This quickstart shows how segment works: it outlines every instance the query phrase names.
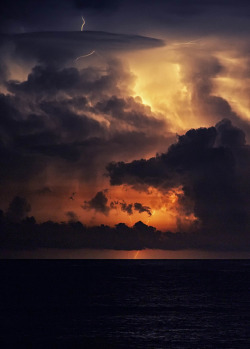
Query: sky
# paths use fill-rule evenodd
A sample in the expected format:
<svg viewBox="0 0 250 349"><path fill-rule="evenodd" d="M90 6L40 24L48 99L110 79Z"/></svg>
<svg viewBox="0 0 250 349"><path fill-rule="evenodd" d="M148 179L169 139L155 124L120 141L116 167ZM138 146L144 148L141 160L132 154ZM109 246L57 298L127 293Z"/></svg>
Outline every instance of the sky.
<svg viewBox="0 0 250 349"><path fill-rule="evenodd" d="M88 1L76 0L12 1L1 1L0 10L0 208L0 235L1 255L5 257L25 256L29 258L58 256L88 258L245 258L250 256L250 146L250 104L249 100L250 64L249 56L250 6L248 1L220 0L215 1L181 0Z"/></svg>

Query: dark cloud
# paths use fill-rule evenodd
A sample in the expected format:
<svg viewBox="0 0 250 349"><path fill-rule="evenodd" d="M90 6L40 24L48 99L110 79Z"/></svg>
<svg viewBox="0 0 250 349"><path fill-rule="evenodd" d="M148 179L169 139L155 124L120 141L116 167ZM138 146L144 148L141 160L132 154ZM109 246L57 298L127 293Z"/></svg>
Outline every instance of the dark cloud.
<svg viewBox="0 0 250 349"><path fill-rule="evenodd" d="M249 29L248 17L250 12L250 8L249 3L245 0L225 0L213 1L207 0L203 1L193 0L186 1L182 0L157 0L153 2L149 0L122 1L120 0L113 1L107 0L102 1L94 0L74 0L76 1L66 0L61 1L55 0L51 1L47 0L34 2L29 0L20 1L12 0L11 1L3 0L0 6L1 31L16 31L20 32L30 30L40 31L43 30L73 30L80 29L81 20L80 19L83 14L87 20L87 28L121 32L148 32L153 29L157 32L173 33L177 34L183 32L189 34L197 34L197 28L199 28L199 34L218 33L247 33Z"/></svg>
<svg viewBox="0 0 250 349"><path fill-rule="evenodd" d="M72 24L72 16L76 17L77 14L79 18L82 13L97 12L101 11L103 14L115 10L120 5L120 0L113 1L107 0L88 0L84 1L80 0L37 0L36 2L29 0L23 0L21 4L19 1L13 0L8 1L6 0L2 0L0 6L1 31L3 31L23 28L27 29L43 29L54 28L61 29L68 25L67 20ZM28 12L31 16L26 16ZM66 29L70 29L69 25ZM56 17L57 21L54 21Z"/></svg>
<svg viewBox="0 0 250 349"><path fill-rule="evenodd" d="M78 217L76 213L72 211L68 211L67 213L66 211L66 215L68 218L70 223L71 222L75 222L79 221Z"/></svg>
<svg viewBox="0 0 250 349"><path fill-rule="evenodd" d="M45 186L42 188L37 190L36 193L40 195L47 195L52 194L53 191L47 186Z"/></svg>
<svg viewBox="0 0 250 349"><path fill-rule="evenodd" d="M51 103L57 101L50 100L56 96L61 98L60 103L63 103L64 107L68 106L72 106L83 108L89 105L87 97L100 101L101 98L114 95L121 93L122 86L126 82L132 82L132 74L122 66L118 60L110 60L104 68L97 68L90 67L79 70L75 67L65 68L59 68L53 65L40 65L33 68L26 81L21 82L17 81L9 81L6 83L8 90L21 98L24 96L35 103L48 101Z"/></svg>
<svg viewBox="0 0 250 349"><path fill-rule="evenodd" d="M73 192L69 198L69 199L73 201L75 198L76 192Z"/></svg>
<svg viewBox="0 0 250 349"><path fill-rule="evenodd" d="M9 74L7 66L4 62L0 62L0 86L3 85L4 85L5 81L7 81L9 77ZM1 52L0 50L0 54L1 56Z"/></svg>
<svg viewBox="0 0 250 349"><path fill-rule="evenodd" d="M15 249L24 250L47 248L77 249L82 248L105 249L128 250L156 249L169 250L176 250L195 249L221 251L248 251L249 240L249 236L242 240L242 236L238 235L215 239L216 237L202 234L177 232L179 233L162 232L139 221L132 227L128 227L125 223L120 223L113 227L103 225L91 227L87 227L80 222L71 220L67 223L57 223L50 221L38 224L33 217L29 217L21 222L11 223L2 212L0 216L0 251Z"/></svg>
<svg viewBox="0 0 250 349"><path fill-rule="evenodd" d="M150 217L152 215L150 207L142 205L141 203L135 203L134 205L134 209L140 213L146 212Z"/></svg>
<svg viewBox="0 0 250 349"><path fill-rule="evenodd" d="M111 60L106 66L104 70L89 68L79 70L75 68L59 68L52 66L35 66L24 82L6 81L9 94L0 94L0 158L2 165L0 169L0 180L5 183L13 181L22 182L41 176L48 167L52 167L70 177L84 178L89 181L94 179L99 173L103 173L106 163L116 158L129 159L136 154L143 154L154 150L156 146L162 148L171 143L171 134L166 132L167 122L159 121L150 108L143 105L140 99L130 97L128 87L133 79L132 74L118 61Z"/></svg>
<svg viewBox="0 0 250 349"><path fill-rule="evenodd" d="M245 133L240 129L236 127L233 127L231 121L226 119L224 119L216 125L216 129L218 130L218 135L216 140L217 146L231 147L235 148L236 147L241 147L245 146L246 142L246 140Z"/></svg>
<svg viewBox="0 0 250 349"><path fill-rule="evenodd" d="M127 99L121 98L117 98L116 96L112 96L112 97L96 104L96 108L102 113L109 115L114 119L119 121L121 126L124 122L128 125L130 125L133 127L139 128L142 130L152 128L156 129L166 127L166 121L160 120L155 117L152 112L149 106L143 105L141 100L138 97L137 100L132 97L128 97Z"/></svg>
<svg viewBox="0 0 250 349"><path fill-rule="evenodd" d="M162 154L148 160L141 159L128 163L121 162L108 164L107 168L110 178L111 185L127 184L146 188L152 186L164 192L172 188L182 186L185 199L194 203L194 214L201 222L203 231L208 231L212 233L220 233L225 232L235 234L243 234L247 232L250 223L248 198L250 193L249 177L250 173L250 148L245 143L243 131L233 126L229 120L223 120L214 127L189 130L185 135L179 137L178 142L169 147L168 152Z"/></svg>
<svg viewBox="0 0 250 349"><path fill-rule="evenodd" d="M90 9L96 11L111 11L116 9L121 5L122 1L120 0L116 0L115 2L112 0L74 0L75 5L77 9Z"/></svg>
<svg viewBox="0 0 250 349"><path fill-rule="evenodd" d="M88 201L85 201L83 206L82 207L83 209L90 210L92 209L96 211L97 212L103 213L104 215L108 215L110 210L110 207L106 204L108 203L108 199L105 194L105 191L99 191L92 199Z"/></svg>
<svg viewBox="0 0 250 349"><path fill-rule="evenodd" d="M111 209L116 209L118 204L119 204L119 201L114 200L116 201L111 201L110 206Z"/></svg>
<svg viewBox="0 0 250 349"><path fill-rule="evenodd" d="M13 198L13 199L10 203L6 214L9 220L15 222L21 221L22 219L26 217L29 212L30 212L31 208L30 204L28 203L26 199L18 196L17 196Z"/></svg>
<svg viewBox="0 0 250 349"><path fill-rule="evenodd" d="M142 213L146 212L150 217L152 215L151 210L151 208L140 203L129 203L129 204L124 201L121 202L117 201L113 201L112 203L111 201L110 208L113 209L117 209L118 206L120 206L121 210L129 215L131 215L135 212L133 210L140 212L138 213Z"/></svg>
<svg viewBox="0 0 250 349"><path fill-rule="evenodd" d="M131 215L133 214L133 211L132 207L133 209L133 204L126 204L125 202L121 202L120 205L122 211L128 213L126 214Z"/></svg>
<svg viewBox="0 0 250 349"><path fill-rule="evenodd" d="M36 60L41 63L52 64L52 63L58 65L67 62L74 64L75 59L80 56L87 54L94 50L96 54L92 55L91 60L96 59L102 61L98 55L101 53L101 57L116 52L154 48L164 46L163 40L137 35L132 35L109 33L105 32L85 31L74 32L70 31L46 32L41 32L18 34L0 34L0 47L9 52L13 59L17 57L27 60Z"/></svg>

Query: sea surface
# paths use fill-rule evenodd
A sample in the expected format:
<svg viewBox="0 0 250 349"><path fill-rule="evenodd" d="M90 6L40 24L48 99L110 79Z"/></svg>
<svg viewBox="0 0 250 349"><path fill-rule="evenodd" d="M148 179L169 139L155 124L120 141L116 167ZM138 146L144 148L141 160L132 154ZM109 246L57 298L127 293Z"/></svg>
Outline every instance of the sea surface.
<svg viewBox="0 0 250 349"><path fill-rule="evenodd" d="M152 349L179 348L201 349L210 348L250 348L250 260L65 260L9 261L0 261L0 348L118 348L148 348Z"/></svg>

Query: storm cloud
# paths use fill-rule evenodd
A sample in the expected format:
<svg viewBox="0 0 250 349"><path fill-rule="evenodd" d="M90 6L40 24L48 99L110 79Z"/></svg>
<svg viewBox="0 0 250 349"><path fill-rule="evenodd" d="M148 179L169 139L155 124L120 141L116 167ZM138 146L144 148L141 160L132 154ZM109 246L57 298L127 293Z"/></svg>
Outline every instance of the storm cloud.
<svg viewBox="0 0 250 349"><path fill-rule="evenodd" d="M108 203L108 199L105 194L105 191L99 191L92 199L88 201L85 201L83 206L82 207L83 209L90 210L92 209L96 211L96 212L100 212L104 214L104 215L108 215L109 213L110 208L109 207L107 204Z"/></svg>
<svg viewBox="0 0 250 349"><path fill-rule="evenodd" d="M210 123L215 124L224 118L229 119L236 126L243 129L249 142L250 138L250 124L248 118L247 118L236 111L231 101L221 96L215 89L216 83L216 79L224 78L228 78L227 66L224 64L220 58L216 57L215 47L212 48L208 49L207 48L208 54L204 55L200 49L194 50L197 52L193 52L190 49L184 50L184 57L182 67L182 78L189 88L191 95L192 106L198 122L206 124L208 119ZM246 62L242 67L243 80L242 82L244 86L245 78L247 81L248 69L248 65ZM237 72L235 77L231 77L235 83L239 77L240 72ZM239 47L239 56L244 55L243 48ZM231 43L225 43L225 51L230 44Z"/></svg>
<svg viewBox="0 0 250 349"><path fill-rule="evenodd" d="M31 209L31 207L30 205L25 198L20 197L16 196L10 203L6 214L7 218L11 221L17 222L20 221L27 216Z"/></svg>
<svg viewBox="0 0 250 349"><path fill-rule="evenodd" d="M137 202L138 203L129 203L129 204L124 201L120 202L116 201L118 202L112 202L110 206L110 207L116 209L119 205L121 209L121 210L129 215L135 214L134 213L134 211L137 211L139 213L147 213L149 217L150 216L152 215L150 207L149 207Z"/></svg>
<svg viewBox="0 0 250 349"><path fill-rule="evenodd" d="M142 205L141 203L135 203L134 205L134 209L140 213L146 212L148 215L149 216L153 215L152 214L150 208L150 207Z"/></svg>
<svg viewBox="0 0 250 349"><path fill-rule="evenodd" d="M92 58L102 57L102 55L110 57L110 53L134 50L140 50L164 46L164 40L137 35L120 34L103 32L87 31L79 32L62 31L58 32L42 32L15 34L0 34L0 47L8 53L9 57L14 59L16 55L20 58L28 60L35 60L40 63L61 65L67 63L74 64L77 57L85 55L95 50Z"/></svg>
<svg viewBox="0 0 250 349"><path fill-rule="evenodd" d="M225 232L235 234L247 233L249 226L249 201L250 187L248 179L250 174L250 148L245 142L244 132L231 124L230 120L224 119L214 127L189 130L186 134L178 137L177 143L170 146L167 152L147 160L136 160L129 163L120 162L116 163L110 163L107 167L111 185L129 184L135 188L154 187L165 193L172 188L182 186L184 196L180 199L185 207L185 199L194 203L194 215L199 219L202 229L211 233L217 232L221 233Z"/></svg>
<svg viewBox="0 0 250 349"><path fill-rule="evenodd" d="M40 65L33 68L26 80L21 82L8 80L5 85L8 90L8 94L0 94L0 131L1 137L0 146L1 160L4 165L0 170L0 181L7 183L13 180L25 182L37 175L41 176L48 167L61 168L66 177L73 176L91 181L104 172L105 164L110 160L121 157L127 159L131 158L135 151L142 154L146 151L153 151L156 145L170 144L172 135L167 132L167 122L158 119L149 107L143 105L141 99L131 97L127 86L133 80L133 76L118 60L112 60L107 63L105 71L88 67L80 70L76 68L59 68L54 66ZM40 182L40 188L44 183L44 188L48 186L46 182Z"/></svg>
<svg viewBox="0 0 250 349"><path fill-rule="evenodd" d="M127 1L54 1L10 1L0 4L0 56L0 177L1 193L0 198L1 244L7 248L73 247L128 249L158 248L167 249L245 249L249 240L250 217L249 212L250 139L249 86L250 68L249 23L250 5L246 0L234 1L163 0ZM134 221L139 216L148 223Z"/></svg>
<svg viewBox="0 0 250 349"><path fill-rule="evenodd" d="M85 248L102 249L125 250L162 249L163 250L176 250L197 249L211 251L248 251L249 236L243 240L240 234L227 237L222 235L219 239L215 239L214 235L181 232L173 233L168 231L164 232L158 231L155 227L147 225L140 221L130 227L123 223L119 223L114 227L103 225L88 227L75 219L74 213L68 212L69 223L58 223L50 221L38 224L34 217L28 217L19 222L10 221L4 212L0 210L0 254L7 250L34 250L42 248L53 248L66 249Z"/></svg>

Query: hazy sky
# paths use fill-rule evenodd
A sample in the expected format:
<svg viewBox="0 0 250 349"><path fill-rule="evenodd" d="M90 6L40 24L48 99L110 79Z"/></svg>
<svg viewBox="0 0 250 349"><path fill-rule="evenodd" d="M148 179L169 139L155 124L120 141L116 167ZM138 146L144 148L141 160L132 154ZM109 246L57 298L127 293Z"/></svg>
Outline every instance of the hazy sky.
<svg viewBox="0 0 250 349"><path fill-rule="evenodd" d="M156 256L154 250L170 251L188 258L187 250L195 256L245 256L249 253L250 203L250 114L249 103L250 62L249 58L250 2L221 0L213 1L165 1L161 0L151 1L1 1L0 68L0 173L1 243L4 249L33 250L35 255L38 248L88 249L87 255L116 257L137 256L135 251L144 251L144 257ZM166 252L159 252L159 258L171 256Z"/></svg>

